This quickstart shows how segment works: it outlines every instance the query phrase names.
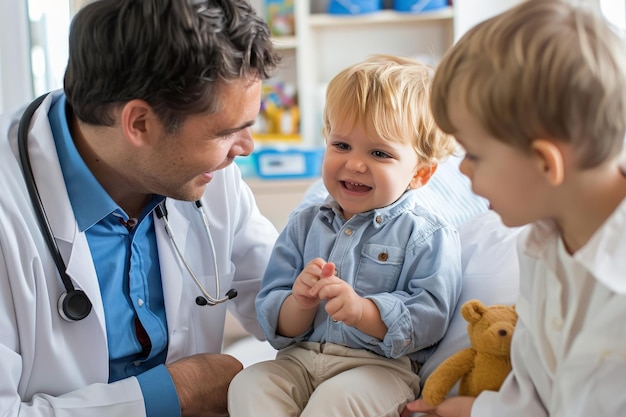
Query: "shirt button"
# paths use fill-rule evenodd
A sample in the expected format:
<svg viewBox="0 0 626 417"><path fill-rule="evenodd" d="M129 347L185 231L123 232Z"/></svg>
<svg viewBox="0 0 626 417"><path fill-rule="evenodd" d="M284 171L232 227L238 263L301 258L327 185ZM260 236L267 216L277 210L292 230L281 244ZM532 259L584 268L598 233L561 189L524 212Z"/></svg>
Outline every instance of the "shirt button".
<svg viewBox="0 0 626 417"><path fill-rule="evenodd" d="M348 236L351 236L353 232L353 230L351 229L345 229L344 234Z"/></svg>
<svg viewBox="0 0 626 417"><path fill-rule="evenodd" d="M379 224L382 223L382 219L380 215L378 215L377 217L376 215L375 222Z"/></svg>
<svg viewBox="0 0 626 417"><path fill-rule="evenodd" d="M140 298L138 298L137 303L139 307L142 307L144 304L144 300Z"/></svg>
<svg viewBox="0 0 626 417"><path fill-rule="evenodd" d="M559 317L554 317L552 320L552 325L553 329L559 331L562 329L563 325L563 320Z"/></svg>
<svg viewBox="0 0 626 417"><path fill-rule="evenodd" d="M378 256L378 260L384 262L388 260L388 254L384 252L380 252Z"/></svg>

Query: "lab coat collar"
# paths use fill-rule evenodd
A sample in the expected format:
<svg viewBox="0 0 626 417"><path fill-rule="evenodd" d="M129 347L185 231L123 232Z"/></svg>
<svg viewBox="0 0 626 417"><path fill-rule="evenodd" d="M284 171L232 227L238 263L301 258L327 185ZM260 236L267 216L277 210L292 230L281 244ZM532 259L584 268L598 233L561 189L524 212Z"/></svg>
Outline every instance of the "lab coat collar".
<svg viewBox="0 0 626 417"><path fill-rule="evenodd" d="M53 102L60 98L62 91L54 91L47 96L33 115L31 128L28 135L28 147L33 173L43 205L52 209L46 209L46 215L54 232L56 238L69 243L73 242L77 231L75 217L67 213L73 213L60 166L48 118L48 112ZM38 132L34 136L32 132Z"/></svg>
<svg viewBox="0 0 626 417"><path fill-rule="evenodd" d="M66 261L66 272L77 288L82 289L88 296L92 304L92 312L88 318L95 315L99 325L99 330L93 329L91 337L101 337L104 343L102 345L106 351L106 336L104 312L100 290L94 265L91 257L87 256L89 249L85 235L80 233L74 216L65 185L57 155L48 117L48 112L53 102L59 98L62 92L58 91L49 94L44 100L34 114L31 120L31 126L28 130L28 147L33 173L45 212L62 256ZM107 354L95 351L94 355Z"/></svg>

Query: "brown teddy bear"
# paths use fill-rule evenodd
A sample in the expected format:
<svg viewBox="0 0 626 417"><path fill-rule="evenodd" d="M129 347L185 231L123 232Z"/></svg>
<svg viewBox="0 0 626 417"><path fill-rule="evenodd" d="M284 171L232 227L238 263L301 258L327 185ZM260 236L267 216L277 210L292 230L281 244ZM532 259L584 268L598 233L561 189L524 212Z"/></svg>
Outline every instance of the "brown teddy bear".
<svg viewBox="0 0 626 417"><path fill-rule="evenodd" d="M497 305L485 306L480 300L469 300L462 305L461 314L468 323L467 330L471 346L456 353L441 363L426 380L422 395L425 400L432 405L437 405L441 403L460 378L458 395L475 397L484 390L498 391L502 383L511 370L510 347L513 331L517 321L517 316L514 306Z"/></svg>

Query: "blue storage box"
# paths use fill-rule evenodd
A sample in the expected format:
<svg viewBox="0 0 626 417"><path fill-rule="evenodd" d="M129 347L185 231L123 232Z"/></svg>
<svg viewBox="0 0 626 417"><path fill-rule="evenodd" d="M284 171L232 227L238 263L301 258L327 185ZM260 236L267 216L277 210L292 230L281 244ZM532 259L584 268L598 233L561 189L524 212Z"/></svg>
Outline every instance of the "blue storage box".
<svg viewBox="0 0 626 417"><path fill-rule="evenodd" d="M253 153L258 177L266 179L301 178L308 178L320 176L324 152L325 148L305 149L284 149L265 148Z"/></svg>
<svg viewBox="0 0 626 417"><path fill-rule="evenodd" d="M446 0L394 0L394 10L401 12L419 13L421 12L430 11L447 7L449 2Z"/></svg>
<svg viewBox="0 0 626 417"><path fill-rule="evenodd" d="M246 156L237 156L234 161L240 169L242 177L245 178L249 178L256 177L257 173L253 154Z"/></svg>
<svg viewBox="0 0 626 417"><path fill-rule="evenodd" d="M382 0L330 0L327 11L329 14L352 15L356 15L375 12L382 9Z"/></svg>

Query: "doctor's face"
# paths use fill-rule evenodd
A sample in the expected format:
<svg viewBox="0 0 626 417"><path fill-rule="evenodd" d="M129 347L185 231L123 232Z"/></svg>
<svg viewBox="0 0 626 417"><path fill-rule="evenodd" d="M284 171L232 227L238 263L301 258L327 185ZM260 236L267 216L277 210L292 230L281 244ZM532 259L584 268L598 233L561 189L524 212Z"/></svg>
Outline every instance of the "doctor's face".
<svg viewBox="0 0 626 417"><path fill-rule="evenodd" d="M153 148L145 161L144 171L149 177L151 192L182 200L195 201L201 197L208 183L212 180L214 172L231 164L236 156L251 154L254 147L250 129L260 109L261 80L240 79L224 84L219 90L221 107L217 112L206 115L194 115L187 118L175 135L169 134L163 126Z"/></svg>

